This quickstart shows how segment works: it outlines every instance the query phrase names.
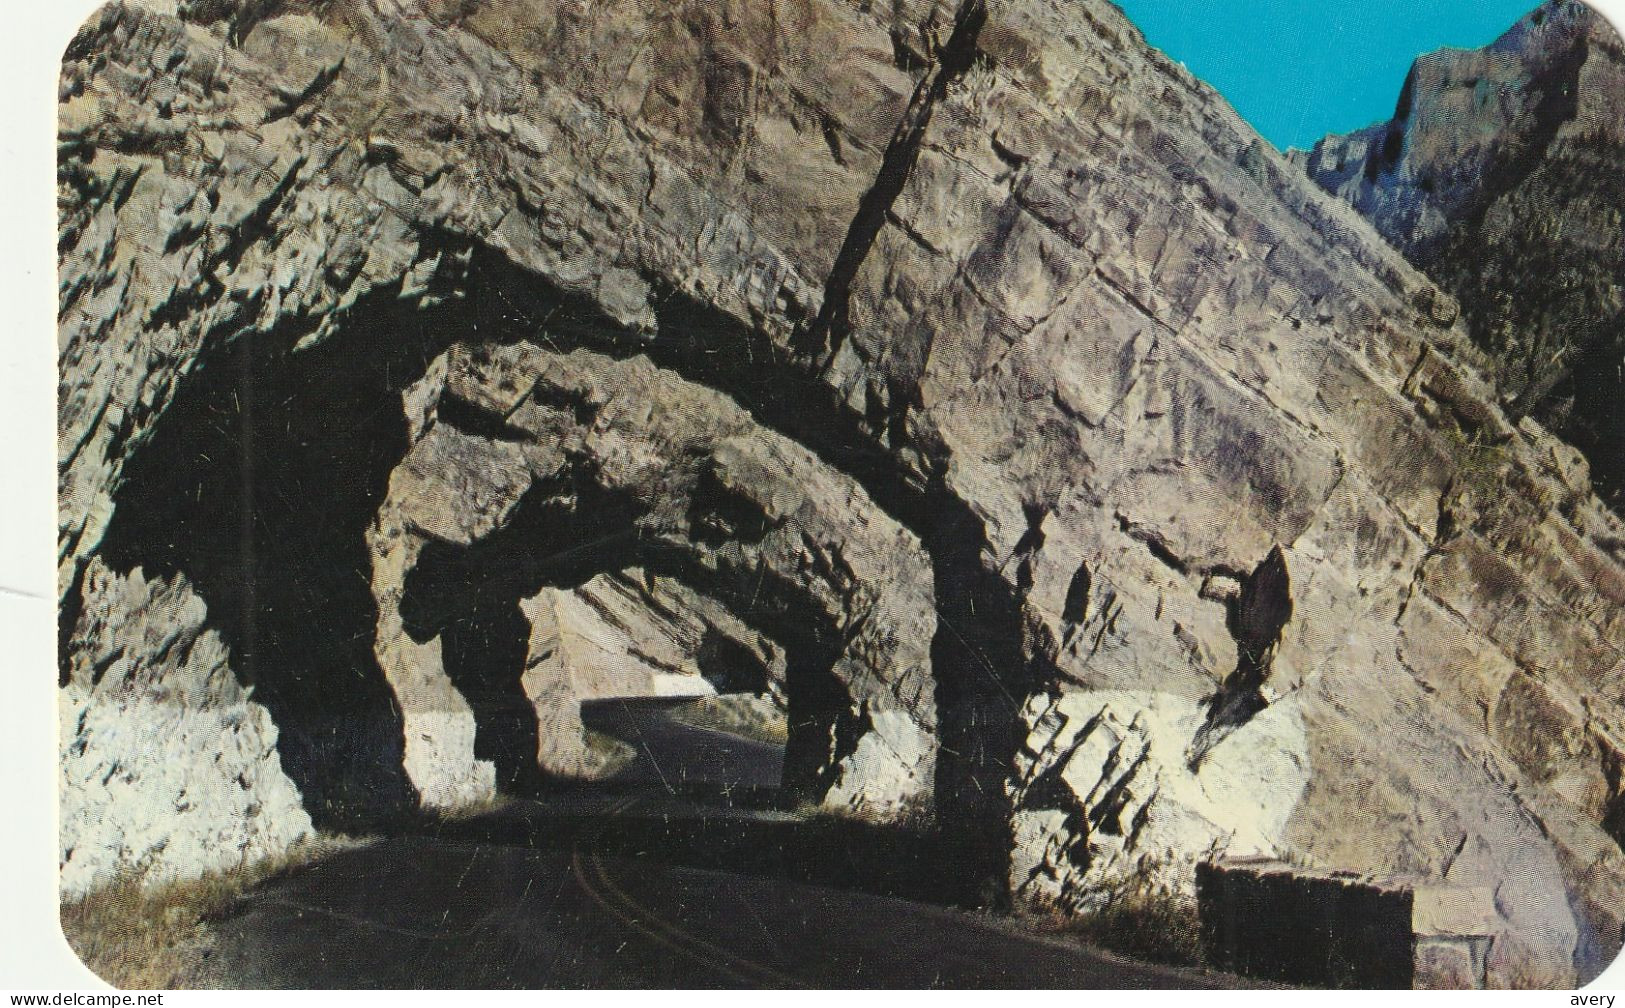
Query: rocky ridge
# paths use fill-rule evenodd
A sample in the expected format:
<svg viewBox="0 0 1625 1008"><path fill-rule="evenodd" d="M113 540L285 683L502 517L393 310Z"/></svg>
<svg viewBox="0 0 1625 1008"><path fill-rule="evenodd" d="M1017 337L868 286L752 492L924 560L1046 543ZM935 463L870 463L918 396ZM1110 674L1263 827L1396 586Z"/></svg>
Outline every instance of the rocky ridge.
<svg viewBox="0 0 1625 1008"><path fill-rule="evenodd" d="M1215 93L1153 51L1109 3L745 2L645 10L631 4L151 3L106 7L69 48L62 83L61 576L67 664L78 677L97 620L161 640L170 621L109 578L161 581L212 625L261 725L274 721L281 773L265 772L265 809L294 785L317 822L347 822L514 785L574 743L560 640L620 607L651 613L621 626L707 626L782 679L791 724L786 783L815 800L882 819L926 807L965 844L960 874L1015 902L1086 909L1136 872L1188 890L1196 858L1258 851L1311 865L1494 887L1504 928L1490 982L1572 982L1619 947L1625 655L1625 526L1594 496L1585 459L1530 419L1510 420L1480 372L1454 300L1253 133ZM152 794L139 776L98 822L64 834L64 850L104 845L114 824L150 822ZM126 741L83 729L63 742L117 761ZM109 702L65 687L65 724ZM194 707L237 703L221 676ZM228 834L245 821L230 803L207 808ZM225 774L203 757L184 767L199 782ZM197 749L243 748L242 726ZM70 890L103 876L73 866Z"/></svg>
<svg viewBox="0 0 1625 1008"><path fill-rule="evenodd" d="M1473 338L1489 356L1489 369L1510 414L1533 416L1587 453L1599 493L1618 509L1625 486L1625 425L1616 406L1623 391L1618 363L1625 355L1625 286L1625 188L1618 171L1625 147L1625 50L1615 29L1577 0L1549 0L1482 50L1442 50L1419 58L1404 83L1393 119L1344 136L1328 136L1307 153L1294 153L1315 181L1355 205L1407 257L1460 299Z"/></svg>

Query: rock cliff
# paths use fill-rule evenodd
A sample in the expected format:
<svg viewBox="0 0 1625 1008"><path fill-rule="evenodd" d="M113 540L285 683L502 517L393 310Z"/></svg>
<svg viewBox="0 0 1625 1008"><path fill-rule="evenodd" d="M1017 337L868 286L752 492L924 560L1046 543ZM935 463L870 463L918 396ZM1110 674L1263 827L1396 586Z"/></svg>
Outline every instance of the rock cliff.
<svg viewBox="0 0 1625 1008"><path fill-rule="evenodd" d="M782 691L790 714L785 786L808 799L880 820L929 812L964 855L947 877L995 902L1088 909L1138 874L1189 891L1198 858L1259 852L1318 867L1493 887L1502 928L1490 982L1569 982L1618 948L1625 837L1625 525L1600 503L1577 451L1498 405L1452 298L1251 131L1215 93L1154 51L1107 2L750 0L649 7L631 3L151 0L107 6L74 40L62 74L60 502L65 744L131 766L132 737L93 730L116 709L134 726L175 706L203 708L192 760L172 769L209 796L235 767L215 752L251 753L258 818L215 798L198 813L246 852L306 827L287 799L294 786L316 824L365 822L585 768L572 702L665 672ZM66 856L153 823L169 777L136 772L94 821L77 817L63 837L68 887L92 885L105 863ZM171 636L207 625L210 690L178 692ZM94 641L110 636L143 669L115 703ZM65 801L90 801L70 768ZM594 660L589 638L624 656Z"/></svg>
<svg viewBox="0 0 1625 1008"><path fill-rule="evenodd" d="M1381 233L1460 301L1471 333L1485 352L1510 414L1534 416L1587 454L1599 492L1618 509L1625 496L1625 419L1616 407L1625 388L1619 364L1625 357L1625 216L1625 186L1618 169L1625 156L1625 54L1619 35L1599 15L1575 0L1552 0L1535 9L1490 46L1479 50L1445 50L1420 57L1405 80L1393 120L1344 136L1328 136L1309 153L1295 155L1315 180L1368 215Z"/></svg>

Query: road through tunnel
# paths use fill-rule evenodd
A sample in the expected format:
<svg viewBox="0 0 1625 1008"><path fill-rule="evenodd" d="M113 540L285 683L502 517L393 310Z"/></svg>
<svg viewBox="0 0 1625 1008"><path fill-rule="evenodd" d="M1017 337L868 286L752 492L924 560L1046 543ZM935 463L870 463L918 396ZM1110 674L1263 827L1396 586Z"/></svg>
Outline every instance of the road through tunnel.
<svg viewBox="0 0 1625 1008"><path fill-rule="evenodd" d="M458 346L448 353L431 420L399 469L382 513L400 550L397 582L379 595L397 602L399 639L384 651L406 652L439 646L439 657L420 655L417 680L443 675L470 709L474 760L491 763L499 786L525 791L571 775L549 760L582 732L578 705L595 697L648 695L653 686L730 694L781 695L786 714L783 800L837 806L883 817L913 813L930 801L935 755L930 645L935 619L928 560L915 539L865 500L861 489L790 440L763 430L724 396L636 358L617 360L585 349L559 354L528 343ZM597 627L597 652L588 658L563 653L584 621ZM449 486L476 487L474 502L442 492ZM410 742L417 708L403 700ZM664 641L679 654L652 654ZM450 511L480 513L472 523ZM461 772L443 767L419 776Z"/></svg>
<svg viewBox="0 0 1625 1008"><path fill-rule="evenodd" d="M932 536L931 523L959 511L913 500L886 454L858 430L795 432L794 401L815 392L784 363L777 374L795 390L770 409L766 387L729 385L737 333L668 306L646 355L623 330L478 249L424 301L390 288L361 299L309 346L310 327L242 336L202 358L129 466L103 552L113 567L187 576L233 651L234 666L277 721L282 762L320 824L347 830L419 807L456 808L501 790L526 793L603 769L580 717L581 703L686 688L767 700L784 711L783 800L886 820L928 821L942 797L940 730L958 739L949 790L965 793L964 767L974 760L982 792L997 793L1005 769L976 701L1000 717L1010 698L996 687L989 615L1003 612L951 571L980 564L973 546L949 551L959 526ZM609 673L585 691L567 652L584 620L607 630L591 643L593 668L636 667L644 681ZM949 639L938 632L940 611L956 622ZM698 371L696 353L721 370Z"/></svg>

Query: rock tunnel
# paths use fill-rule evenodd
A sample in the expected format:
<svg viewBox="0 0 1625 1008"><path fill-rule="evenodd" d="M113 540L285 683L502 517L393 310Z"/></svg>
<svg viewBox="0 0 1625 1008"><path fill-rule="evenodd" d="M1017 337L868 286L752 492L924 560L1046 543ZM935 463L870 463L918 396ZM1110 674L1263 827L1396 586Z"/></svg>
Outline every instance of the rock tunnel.
<svg viewBox="0 0 1625 1008"><path fill-rule="evenodd" d="M896 816L923 804L965 850L944 883L1001 885L1081 907L1122 874L1174 853L1164 877L1246 826L1248 843L1333 868L1411 867L1506 886L1509 924L1564 959L1578 944L1561 889L1586 896L1600 947L1617 946L1620 821L1615 713L1586 699L1619 676L1619 523L1591 497L1584 463L1531 424L1501 424L1492 391L1456 366L1458 339L1437 292L1189 82L1145 54L1106 9L1063 32L1047 6L965 4L879 19L864 5L825 11L873 39L833 62L779 59L800 26L637 15L674 57L647 81L602 78L603 55L629 48L584 14L570 46L532 44L544 36L375 13L388 46L357 46L318 17L248 17L218 46L203 25L121 8L76 41L64 79L62 522L64 670L65 866L99 847L109 868L171 843L144 821L197 783L227 793L231 832L196 814L173 859L197 868L284 846L310 824L342 829L594 772L579 710L585 689L632 690L611 665L673 670L728 690L780 690L790 711L786 789L813 802ZM1025 71L1053 56L1078 68L1083 117ZM130 71L156 68L187 102L122 95ZM589 659L575 645L588 621L619 642ZM190 717L199 746L147 744ZM279 788L258 789L242 765L273 765ZM139 776L177 751L189 774ZM244 707L275 725L273 733L238 729ZM375 100L393 114L349 135ZM1472 444L1499 430L1493 466ZM1404 786L1367 788L1350 766ZM626 101L600 107L600 80Z"/></svg>
<svg viewBox="0 0 1625 1008"><path fill-rule="evenodd" d="M543 702L559 670L545 643L558 636L558 611L540 593L574 592L602 576L658 577L681 587L668 597L685 607L691 594L718 604L783 654L790 722L785 788L798 798L874 808L901 807L921 800L930 792L934 718L928 647L935 624L928 567L914 538L868 505L859 487L826 469L795 443L761 430L722 395L691 385L639 358L617 360L585 349L558 356L519 344L452 348L430 430L414 445L393 482L379 538L379 570L405 570L397 584L381 576L378 597L397 602L400 634L380 634L382 652L422 656L422 647L439 638L443 673L469 705L476 726L474 759L491 761L502 784L519 787L538 765L529 708ZM444 719L431 658L385 660L405 704L409 750L417 716ZM469 767L468 757L440 748L436 768L414 771L437 792Z"/></svg>
<svg viewBox="0 0 1625 1008"><path fill-rule="evenodd" d="M788 713L784 796L886 819L930 810L936 799L940 710L937 572L922 539L877 503L864 483L747 409L728 392L726 365L701 376L672 365L671 351L693 360L715 336L669 315L651 351L486 253L448 252L426 299L387 289L355 304L319 342L308 338L316 326L241 335L201 358L126 471L101 557L114 570L186 576L233 654L236 672L278 724L281 761L318 825L352 830L425 807L456 807L499 791L524 792L595 770L581 740L581 694L637 693L642 686L611 668L574 669L559 642L583 612L617 599L629 663L664 667L633 639L653 621L687 628L672 645L714 690L779 693ZM758 386L743 398L784 392ZM545 312L564 321L535 326Z"/></svg>

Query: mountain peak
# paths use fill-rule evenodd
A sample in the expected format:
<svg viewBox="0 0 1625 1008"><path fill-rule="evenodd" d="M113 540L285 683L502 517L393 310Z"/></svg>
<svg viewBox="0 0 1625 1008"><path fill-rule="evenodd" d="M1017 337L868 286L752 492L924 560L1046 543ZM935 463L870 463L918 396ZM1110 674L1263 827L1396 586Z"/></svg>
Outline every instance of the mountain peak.
<svg viewBox="0 0 1625 1008"><path fill-rule="evenodd" d="M1474 339L1494 360L1492 371L1512 412L1534 415L1585 450L1604 496L1617 502L1625 491L1625 429L1617 415L1621 312L1625 299L1617 280L1625 266L1620 220L1625 204L1617 168L1625 151L1625 56L1618 33L1596 12L1575 0L1551 0L1532 11L1489 46L1475 50L1446 49L1419 57L1406 77L1393 119L1348 134L1327 136L1311 152L1293 157L1317 183L1355 206L1398 249L1459 299Z"/></svg>

